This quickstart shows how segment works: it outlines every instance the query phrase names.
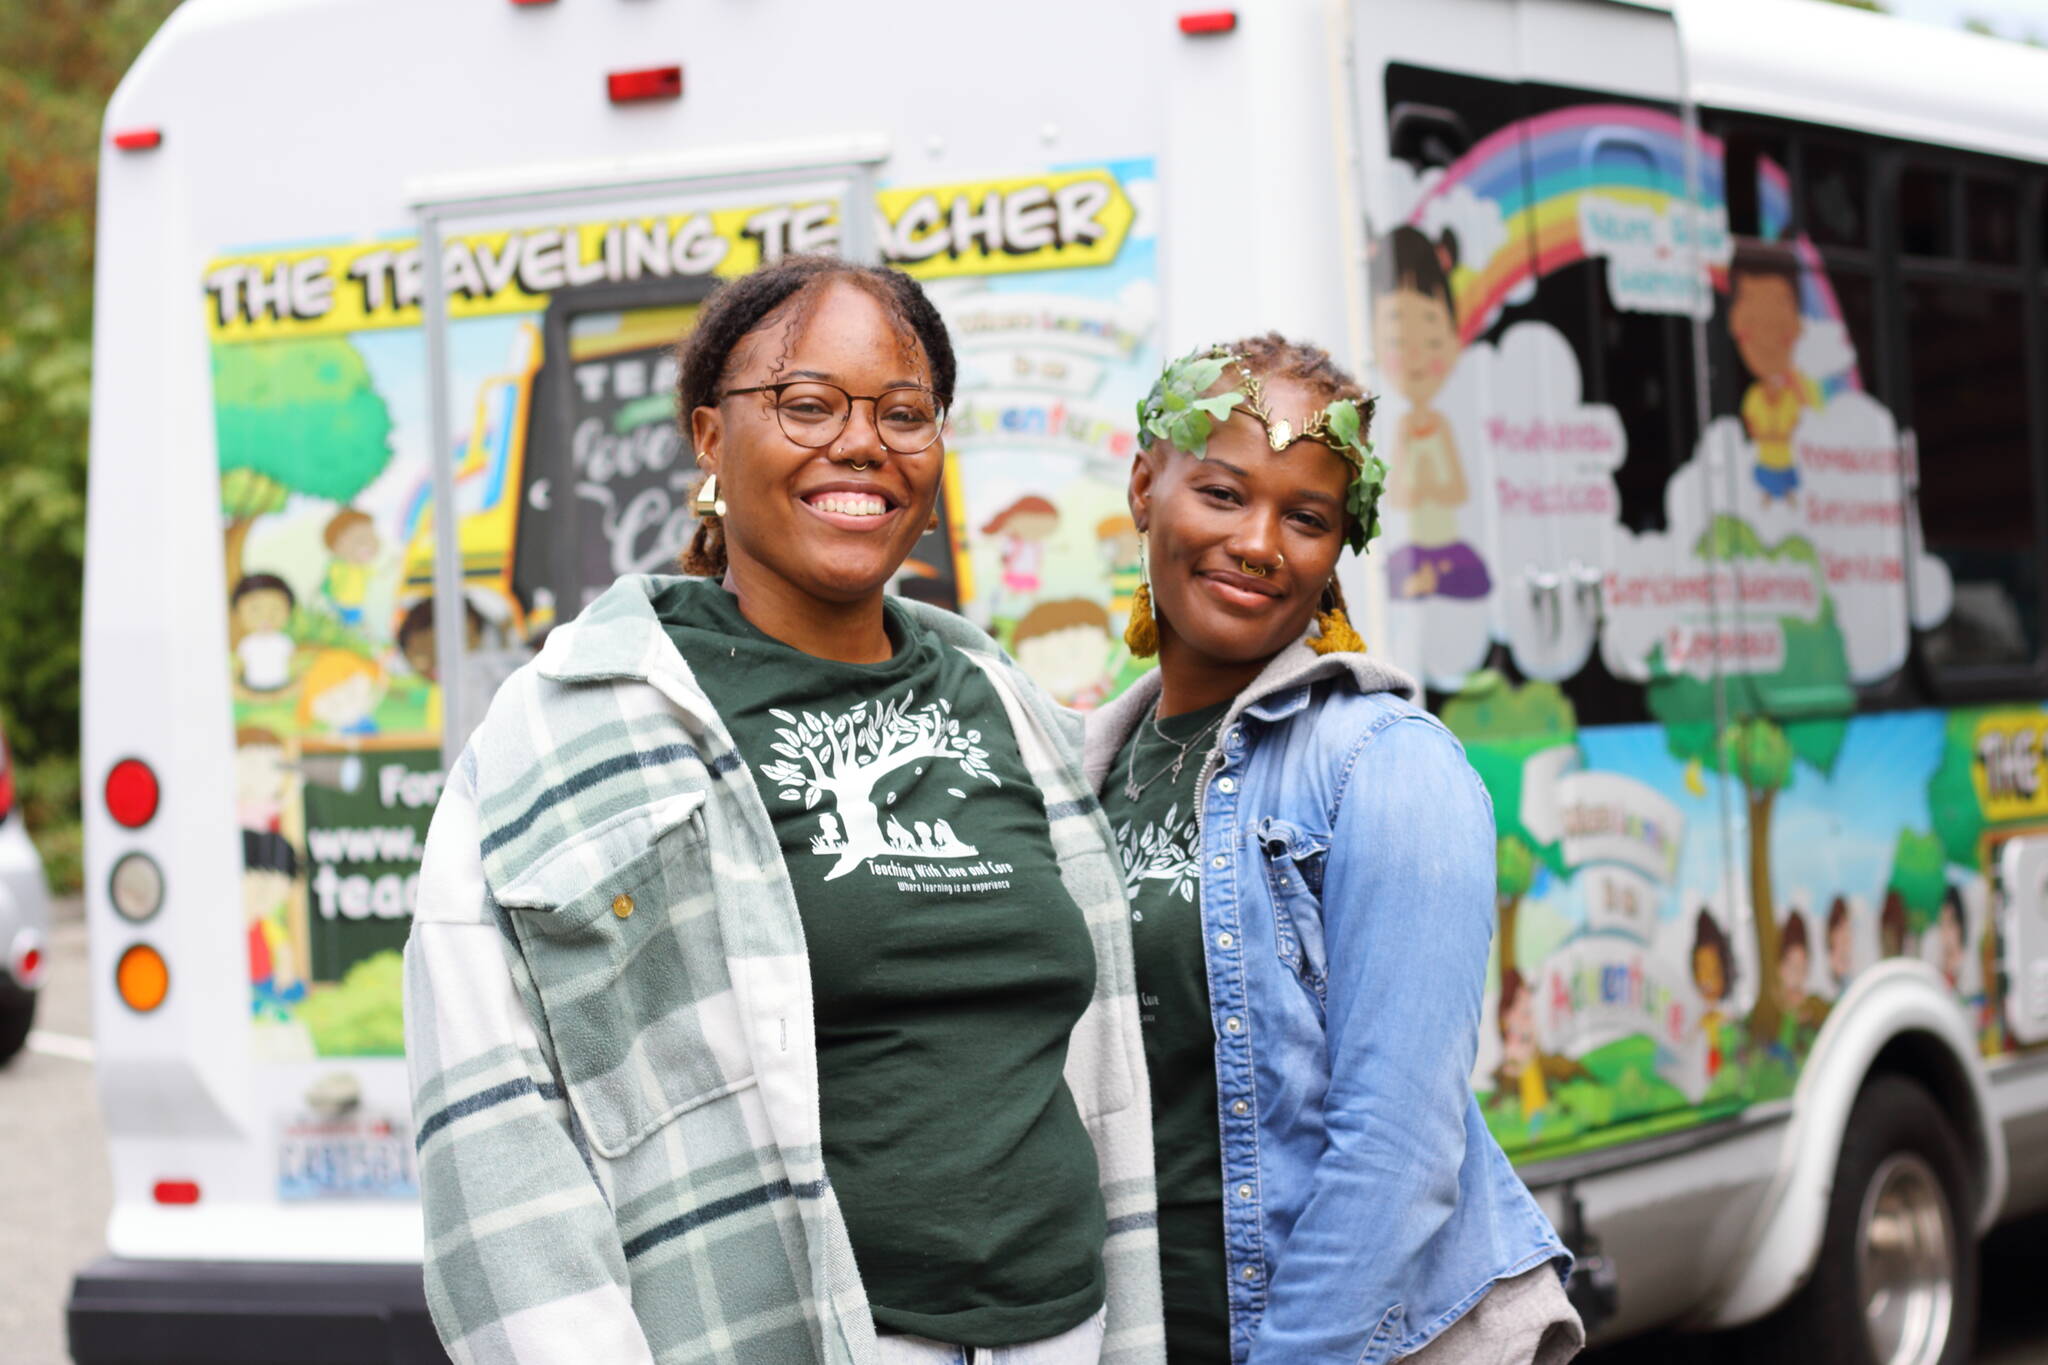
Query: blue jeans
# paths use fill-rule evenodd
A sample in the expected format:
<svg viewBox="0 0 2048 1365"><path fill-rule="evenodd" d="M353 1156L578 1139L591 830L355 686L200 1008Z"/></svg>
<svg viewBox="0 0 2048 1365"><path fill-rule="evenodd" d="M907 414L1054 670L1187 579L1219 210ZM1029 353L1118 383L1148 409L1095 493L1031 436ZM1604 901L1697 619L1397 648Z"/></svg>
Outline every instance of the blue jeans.
<svg viewBox="0 0 2048 1365"><path fill-rule="evenodd" d="M1065 1333L1038 1341L1003 1347L970 1347L951 1345L915 1336L883 1335L878 1337L880 1365L1096 1365L1100 1358L1105 1329L1106 1310L1099 1310L1095 1315Z"/></svg>

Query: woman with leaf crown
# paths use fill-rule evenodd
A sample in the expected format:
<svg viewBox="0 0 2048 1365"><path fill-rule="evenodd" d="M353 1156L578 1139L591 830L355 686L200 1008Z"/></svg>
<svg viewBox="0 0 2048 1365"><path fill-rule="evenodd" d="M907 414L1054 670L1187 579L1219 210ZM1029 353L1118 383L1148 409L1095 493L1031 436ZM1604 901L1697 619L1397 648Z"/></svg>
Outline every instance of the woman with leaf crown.
<svg viewBox="0 0 2048 1365"><path fill-rule="evenodd" d="M1494 833L1489 799L1454 737L1413 703L1413 681L1370 658L1347 618L1336 568L1345 547L1362 552L1376 531L1385 470L1367 440L1374 402L1319 349L1270 334L1197 351L1169 365L1138 410L1142 442L1128 488L1147 577L1133 604L1128 644L1160 667L1088 720L1087 770L1124 853L1153 1111L1168 1352L1175 1365L1377 1365L1378 1361L1558 1363L1576 1353L1584 1334L1562 1288L1571 1259L1485 1126L1471 1092L1494 907Z"/></svg>

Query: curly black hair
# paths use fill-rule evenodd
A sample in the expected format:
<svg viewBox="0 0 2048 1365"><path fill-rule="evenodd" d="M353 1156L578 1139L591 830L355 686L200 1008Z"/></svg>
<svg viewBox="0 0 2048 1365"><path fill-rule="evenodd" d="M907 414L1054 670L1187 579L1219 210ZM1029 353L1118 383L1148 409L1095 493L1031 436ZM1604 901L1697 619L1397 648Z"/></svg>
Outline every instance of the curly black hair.
<svg viewBox="0 0 2048 1365"><path fill-rule="evenodd" d="M880 303L906 344L915 341L930 365L930 386L943 407L951 407L958 370L950 338L938 312L915 279L891 268L860 265L817 253L786 256L723 285L703 304L693 327L677 346L677 414L686 444L690 439L690 419L695 408L715 405L737 349L778 312L784 313L782 331L785 348L799 335L817 297L828 283L844 282L862 290ZM720 577L727 569L723 531L716 516L704 516L680 561L684 573Z"/></svg>

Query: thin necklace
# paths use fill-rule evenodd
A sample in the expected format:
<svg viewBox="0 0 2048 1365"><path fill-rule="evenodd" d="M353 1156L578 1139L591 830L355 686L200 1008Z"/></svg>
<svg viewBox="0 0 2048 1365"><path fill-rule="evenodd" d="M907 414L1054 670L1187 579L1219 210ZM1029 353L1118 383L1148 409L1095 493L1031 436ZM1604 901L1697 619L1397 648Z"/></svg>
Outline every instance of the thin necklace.
<svg viewBox="0 0 2048 1365"><path fill-rule="evenodd" d="M1176 750L1175 756L1165 766L1141 783L1136 778L1135 765L1139 743L1134 742L1129 747L1124 793L1127 799L1134 802L1139 800L1144 790L1165 776L1172 780L1178 778L1191 751L1223 722L1224 714L1220 713L1185 742L1178 743L1165 735L1159 728L1156 707L1149 721L1149 727L1164 745Z"/></svg>

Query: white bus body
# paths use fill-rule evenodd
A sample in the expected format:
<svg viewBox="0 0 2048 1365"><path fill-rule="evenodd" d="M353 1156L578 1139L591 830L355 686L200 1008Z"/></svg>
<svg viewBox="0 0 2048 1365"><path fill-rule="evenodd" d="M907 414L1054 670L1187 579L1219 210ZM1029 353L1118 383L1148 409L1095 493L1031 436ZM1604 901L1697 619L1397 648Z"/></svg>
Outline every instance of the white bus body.
<svg viewBox="0 0 2048 1365"><path fill-rule="evenodd" d="M1051 3L1013 14L944 5L419 3L409 0L187 0L139 59L110 105L102 177L85 636L85 769L93 785L138 760L162 794L140 825L96 792L85 813L99 1072L114 1180L109 1259L80 1272L69 1311L76 1360L415 1360L429 1347L396 980L417 848L441 773L498 679L617 572L661 567L690 530L662 353L715 282L776 251L814 247L898 263L927 280L962 354L944 518L899 586L960 605L1065 699L1091 706L1134 675L1118 644L1135 565L1122 501L1135 401L1167 355L1266 328L1320 341L1371 378L1396 479L1387 535L1345 574L1367 640L1419 674L1493 790L1502 834L1501 922L1476 1085L1491 1124L1583 1260L1574 1295L1606 1339L1662 1324L1866 1332L1814 1278L1873 1232L1865 1186L1941 1227L1952 1302L1968 1305L1975 1234L2048 1198L2047 938L2041 465L2048 460L2046 55L1796 1L1270 0L1234 11ZM1952 1360L1969 1328L1931 1299L1919 1355ZM116 861L141 853L162 875L122 907L107 890ZM2007 376L1988 405L1941 357ZM1909 1135L1874 1153L1845 1139L1858 1130Z"/></svg>

